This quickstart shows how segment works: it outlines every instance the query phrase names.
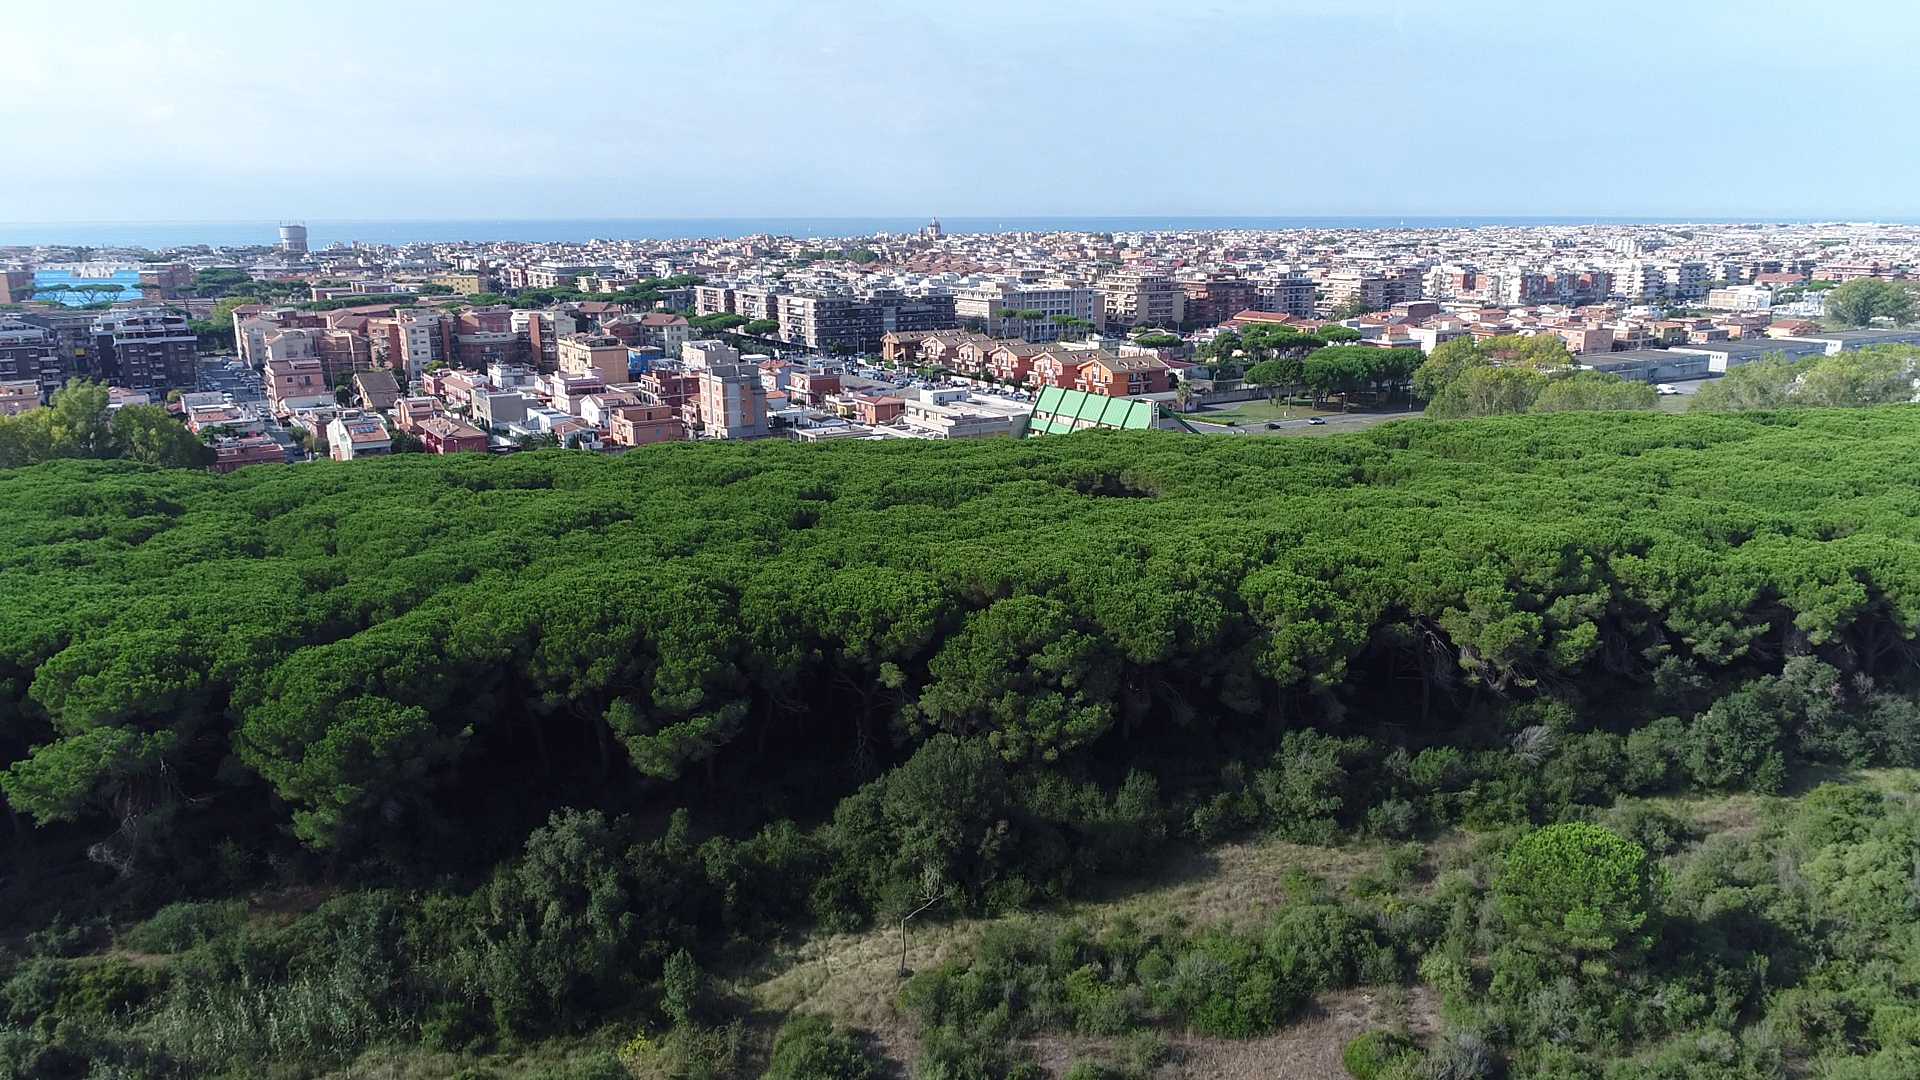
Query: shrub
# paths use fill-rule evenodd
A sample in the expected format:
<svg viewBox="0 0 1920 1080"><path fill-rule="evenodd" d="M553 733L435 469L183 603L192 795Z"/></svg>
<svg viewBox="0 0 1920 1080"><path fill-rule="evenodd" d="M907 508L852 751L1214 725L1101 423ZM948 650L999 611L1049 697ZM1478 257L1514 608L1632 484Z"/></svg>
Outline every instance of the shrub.
<svg viewBox="0 0 1920 1080"><path fill-rule="evenodd" d="M246 917L245 903L238 901L216 902L177 902L166 905L144 922L128 930L121 938L121 943L130 950L153 953L178 953L240 928Z"/></svg>
<svg viewBox="0 0 1920 1080"><path fill-rule="evenodd" d="M708 1029L691 1025L678 1025L656 1041L639 1034L620 1049L617 1058L635 1080L729 1080L738 1073L744 1053L745 1033L739 1023Z"/></svg>
<svg viewBox="0 0 1920 1080"><path fill-rule="evenodd" d="M1390 1080L1407 1063L1418 1059L1418 1050L1411 1040L1402 1035L1378 1030L1364 1033L1348 1042L1343 1051L1342 1060L1347 1073L1356 1080Z"/></svg>
<svg viewBox="0 0 1920 1080"><path fill-rule="evenodd" d="M662 976L662 1010L677 1027L691 1024L698 1008L701 980L701 974L690 953L681 948L666 960Z"/></svg>
<svg viewBox="0 0 1920 1080"><path fill-rule="evenodd" d="M851 1034L837 1030L826 1018L812 1015L800 1015L789 1018L776 1035L771 1060L763 1080L866 1080L874 1074L874 1066L857 1039Z"/></svg>
<svg viewBox="0 0 1920 1080"><path fill-rule="evenodd" d="M1446 1037L1430 1050L1422 1065L1424 1080L1486 1080L1494 1075L1497 1063L1492 1048L1479 1036L1468 1033L1456 1033Z"/></svg>

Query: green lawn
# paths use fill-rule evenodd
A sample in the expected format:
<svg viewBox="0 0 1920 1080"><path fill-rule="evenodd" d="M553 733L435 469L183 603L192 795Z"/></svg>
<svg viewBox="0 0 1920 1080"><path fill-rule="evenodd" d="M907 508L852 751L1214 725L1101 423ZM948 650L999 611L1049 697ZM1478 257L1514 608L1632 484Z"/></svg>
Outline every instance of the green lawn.
<svg viewBox="0 0 1920 1080"><path fill-rule="evenodd" d="M1261 424L1275 420L1299 420L1314 416L1331 416L1344 415L1339 407L1315 408L1307 398L1297 398L1290 410L1284 401L1271 402L1261 399L1233 403L1217 409L1203 410L1179 415L1188 421L1243 426ZM1375 412L1405 414L1406 406L1403 398L1394 409L1353 409L1352 413Z"/></svg>

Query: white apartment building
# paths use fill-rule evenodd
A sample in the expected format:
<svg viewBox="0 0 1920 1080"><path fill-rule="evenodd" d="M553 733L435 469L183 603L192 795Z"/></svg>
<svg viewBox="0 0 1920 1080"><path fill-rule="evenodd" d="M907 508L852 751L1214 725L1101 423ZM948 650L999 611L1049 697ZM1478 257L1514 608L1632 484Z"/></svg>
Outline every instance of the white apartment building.
<svg viewBox="0 0 1920 1080"><path fill-rule="evenodd" d="M1765 286L1753 285L1737 285L1709 290L1705 300L1705 308L1718 311L1763 311L1772 307L1772 291Z"/></svg>
<svg viewBox="0 0 1920 1080"><path fill-rule="evenodd" d="M1125 270L1111 274L1101 280L1098 287L1104 296L1106 321L1125 326L1133 326L1148 322L1168 326L1177 326L1184 318L1185 290L1164 272L1141 270Z"/></svg>
<svg viewBox="0 0 1920 1080"><path fill-rule="evenodd" d="M986 332L998 337L1016 337L1035 343L1057 340L1064 330L1054 319L1068 317L1084 321L1096 330L1104 327L1106 315L1105 298L1098 289L1065 285L997 283L954 290L954 315L959 320L977 319L986 322ZM1038 312L1037 317L1007 318L1009 312Z"/></svg>
<svg viewBox="0 0 1920 1080"><path fill-rule="evenodd" d="M1658 264L1641 261L1630 261L1620 265L1615 274L1613 294L1636 304L1660 303L1667 297L1667 283L1665 269Z"/></svg>

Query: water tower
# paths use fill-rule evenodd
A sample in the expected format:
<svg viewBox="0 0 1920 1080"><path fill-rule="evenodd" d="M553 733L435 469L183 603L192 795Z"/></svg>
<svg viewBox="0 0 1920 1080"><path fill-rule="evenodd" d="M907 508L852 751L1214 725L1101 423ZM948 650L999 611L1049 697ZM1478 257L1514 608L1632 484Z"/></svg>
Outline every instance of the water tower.
<svg viewBox="0 0 1920 1080"><path fill-rule="evenodd" d="M283 254L291 256L304 256L308 254L307 228L302 224L288 224L279 225L280 250Z"/></svg>

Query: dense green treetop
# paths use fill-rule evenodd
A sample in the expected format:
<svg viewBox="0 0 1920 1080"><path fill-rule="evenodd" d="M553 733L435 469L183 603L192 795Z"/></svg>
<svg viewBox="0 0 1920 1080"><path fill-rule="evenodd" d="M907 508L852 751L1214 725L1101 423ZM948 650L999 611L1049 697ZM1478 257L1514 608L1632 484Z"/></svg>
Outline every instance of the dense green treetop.
<svg viewBox="0 0 1920 1080"><path fill-rule="evenodd" d="M1920 347L1901 345L1878 345L1797 362L1776 355L1730 369L1726 376L1703 385L1689 407L1706 412L1780 408L1789 406L1852 407L1913 402L1920 394Z"/></svg>
<svg viewBox="0 0 1920 1080"><path fill-rule="evenodd" d="M1826 311L1829 318L1845 326L1867 326L1879 319L1898 325L1908 323L1913 318L1914 302L1912 287L1909 283L1867 278L1861 278L1836 286L1826 295Z"/></svg>
<svg viewBox="0 0 1920 1080"><path fill-rule="evenodd" d="M1391 663L1455 694L1524 693L1578 679L1640 683L1661 656L1713 669L1770 664L1789 643L1870 664L1920 628L1920 506L1910 479L1920 451L1920 413L1891 410L1731 416L1568 414L1460 424L1417 421L1327 440L1217 441L1144 433L960 445L876 444L822 449L777 443L656 447L612 459L552 452L455 461L426 455L215 475L108 461L60 461L0 474L0 752L8 801L42 819L83 815L212 785L219 769L243 766L267 782L302 838L324 848L406 836L395 821L436 821L436 794L463 774L456 764L565 725L624 753L635 775L668 782L737 743L847 717L912 740L943 732L982 737L1010 762L1065 761L1144 725L1199 715L1224 728L1400 688L1373 680Z"/></svg>
<svg viewBox="0 0 1920 1080"><path fill-rule="evenodd" d="M1498 888L1503 914L1512 928L1529 941L1577 956L1591 957L1641 954L1652 941L1653 922L1658 912L1658 889L1653 867L1644 848L1609 829L1587 822L1567 822L1546 827L1521 839L1508 851Z"/></svg>

